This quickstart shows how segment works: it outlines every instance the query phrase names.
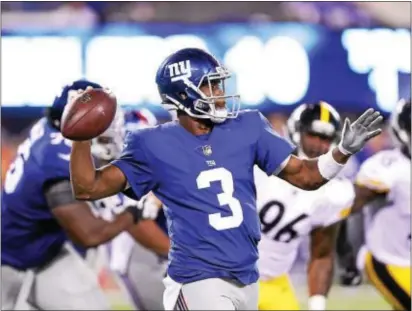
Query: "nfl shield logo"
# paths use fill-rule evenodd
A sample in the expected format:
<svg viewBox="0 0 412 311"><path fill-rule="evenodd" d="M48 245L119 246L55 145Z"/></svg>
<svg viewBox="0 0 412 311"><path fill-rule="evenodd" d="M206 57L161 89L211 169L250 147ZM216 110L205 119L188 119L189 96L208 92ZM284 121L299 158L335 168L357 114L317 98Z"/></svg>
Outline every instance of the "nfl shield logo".
<svg viewBox="0 0 412 311"><path fill-rule="evenodd" d="M205 156L210 156L212 153L212 149L210 145L204 145L206 146L202 146L202 149Z"/></svg>

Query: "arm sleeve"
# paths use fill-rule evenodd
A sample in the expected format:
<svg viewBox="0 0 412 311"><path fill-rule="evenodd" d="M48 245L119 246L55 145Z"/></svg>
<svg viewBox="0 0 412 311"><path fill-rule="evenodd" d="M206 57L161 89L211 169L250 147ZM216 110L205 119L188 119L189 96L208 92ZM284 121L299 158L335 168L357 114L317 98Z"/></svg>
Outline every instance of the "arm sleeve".
<svg viewBox="0 0 412 311"><path fill-rule="evenodd" d="M66 179L62 180L56 180L48 182L44 187L44 192L47 203L49 208L53 209L58 207L76 202L75 198L74 198L71 186L70 181Z"/></svg>
<svg viewBox="0 0 412 311"><path fill-rule="evenodd" d="M123 192L128 196L138 200L153 189L156 185L153 171L146 154L147 152L145 143L142 137L142 132L139 131L135 132L129 132L126 137L124 149L120 158L112 162L112 164L118 167L124 174L128 182L127 189Z"/></svg>
<svg viewBox="0 0 412 311"><path fill-rule="evenodd" d="M279 135L272 127L267 119L258 111L258 120L259 134L257 142L256 154L256 158L255 162L267 175L271 175L279 173L296 147L290 143L284 138Z"/></svg>

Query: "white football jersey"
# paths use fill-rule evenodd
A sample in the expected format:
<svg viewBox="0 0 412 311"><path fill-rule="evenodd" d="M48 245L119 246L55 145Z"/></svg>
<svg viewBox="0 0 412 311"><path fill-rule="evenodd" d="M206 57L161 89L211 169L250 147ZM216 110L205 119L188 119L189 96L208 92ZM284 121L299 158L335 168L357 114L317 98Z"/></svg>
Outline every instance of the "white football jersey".
<svg viewBox="0 0 412 311"><path fill-rule="evenodd" d="M411 218L410 202L411 182L410 178L411 160L404 155L399 149L391 149L378 152L363 163L357 176L356 183L363 186L378 192L387 193L387 198L385 206L380 209L375 215L366 233L366 246L378 260L388 264L403 266L410 266L411 244Z"/></svg>
<svg viewBox="0 0 412 311"><path fill-rule="evenodd" d="M333 179L316 191L304 191L275 176L268 176L259 169L255 167L255 181L257 193L257 206L261 222L262 238L259 244L260 257L258 262L261 279L270 279L289 272L296 258L301 240L309 234L315 228L328 226L339 221L348 215L355 196L352 182L347 179Z"/></svg>

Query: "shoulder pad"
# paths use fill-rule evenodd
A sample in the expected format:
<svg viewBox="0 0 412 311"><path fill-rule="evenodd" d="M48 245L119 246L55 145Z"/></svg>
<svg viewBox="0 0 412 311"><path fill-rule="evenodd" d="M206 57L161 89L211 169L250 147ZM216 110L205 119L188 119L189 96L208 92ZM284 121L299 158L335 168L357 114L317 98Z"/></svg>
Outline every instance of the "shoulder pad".
<svg viewBox="0 0 412 311"><path fill-rule="evenodd" d="M394 150L385 150L377 153L366 160L361 166L356 178L356 184L370 189L375 191L384 193L388 192L392 188L393 180L393 174L391 174L391 167L398 159L398 157Z"/></svg>

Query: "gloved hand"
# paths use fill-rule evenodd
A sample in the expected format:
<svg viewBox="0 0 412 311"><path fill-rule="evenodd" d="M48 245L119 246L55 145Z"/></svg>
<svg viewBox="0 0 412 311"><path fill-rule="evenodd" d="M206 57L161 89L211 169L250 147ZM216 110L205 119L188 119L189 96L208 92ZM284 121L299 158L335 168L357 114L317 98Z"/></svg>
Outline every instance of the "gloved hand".
<svg viewBox="0 0 412 311"><path fill-rule="evenodd" d="M151 219L152 220L156 218L158 214L159 208L157 204L151 199L151 196L146 196L141 199L141 200L137 202L128 198L125 199L126 211L130 212L133 216L134 218L134 222L136 223L141 220Z"/></svg>
<svg viewBox="0 0 412 311"><path fill-rule="evenodd" d="M351 124L348 118L345 119L344 126L342 132L341 140L338 146L340 152L346 155L350 155L359 152L370 139L380 134L383 131L380 127L383 118L378 111L374 111L374 109L370 108L363 113L356 121Z"/></svg>

